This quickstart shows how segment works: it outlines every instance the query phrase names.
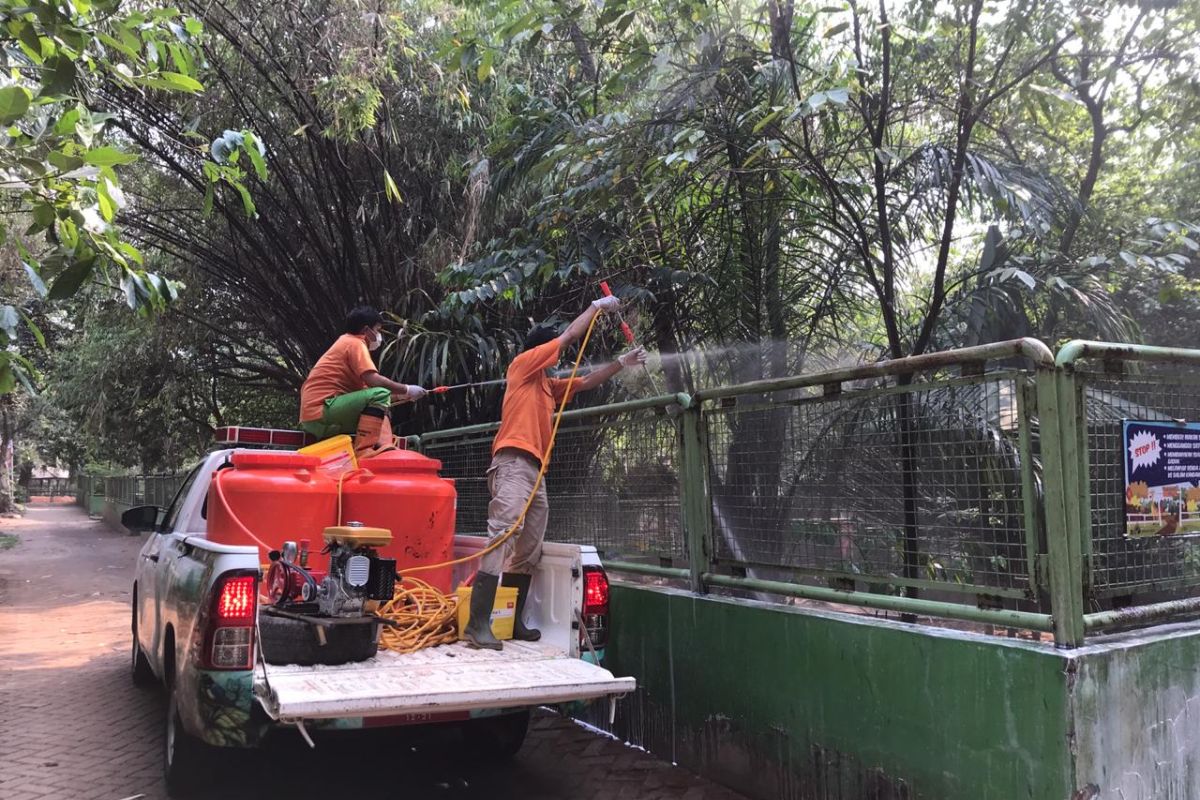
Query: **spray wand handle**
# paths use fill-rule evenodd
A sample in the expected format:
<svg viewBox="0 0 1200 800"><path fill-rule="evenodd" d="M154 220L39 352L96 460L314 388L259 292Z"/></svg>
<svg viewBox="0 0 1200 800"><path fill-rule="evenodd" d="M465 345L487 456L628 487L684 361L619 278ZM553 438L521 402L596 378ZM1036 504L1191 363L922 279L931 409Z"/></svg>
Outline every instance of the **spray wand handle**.
<svg viewBox="0 0 1200 800"><path fill-rule="evenodd" d="M620 326L623 334L627 342L631 346L635 344L635 340L630 326L626 323L618 312L618 317L620 321ZM604 296L613 296L607 281L601 281L599 285Z"/></svg>

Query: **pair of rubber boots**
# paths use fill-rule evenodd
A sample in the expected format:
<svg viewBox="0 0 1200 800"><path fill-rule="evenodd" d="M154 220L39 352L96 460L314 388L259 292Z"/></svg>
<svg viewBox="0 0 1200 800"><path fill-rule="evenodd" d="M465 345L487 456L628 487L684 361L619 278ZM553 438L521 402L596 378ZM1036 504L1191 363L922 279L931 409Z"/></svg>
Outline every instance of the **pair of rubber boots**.
<svg viewBox="0 0 1200 800"><path fill-rule="evenodd" d="M360 460L396 449L395 437L392 432L391 425L386 412L377 408L366 408L359 417L353 444L356 458Z"/></svg>
<svg viewBox="0 0 1200 800"><path fill-rule="evenodd" d="M491 617L499 579L496 575L480 571L475 577L470 598L469 620L463 635L469 646L476 649L502 650L502 642L494 637L491 627ZM539 641L541 632L524 624L524 609L529 593L532 576L528 574L504 574L502 585L516 588L518 592L515 613L513 639L521 641Z"/></svg>

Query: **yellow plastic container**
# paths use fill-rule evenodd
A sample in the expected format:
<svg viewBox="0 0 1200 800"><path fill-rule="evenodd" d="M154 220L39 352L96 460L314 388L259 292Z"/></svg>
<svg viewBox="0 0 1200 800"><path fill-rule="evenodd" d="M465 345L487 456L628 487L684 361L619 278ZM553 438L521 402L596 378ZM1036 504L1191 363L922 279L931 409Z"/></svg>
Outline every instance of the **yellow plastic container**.
<svg viewBox="0 0 1200 800"><path fill-rule="evenodd" d="M326 439L300 449L298 453L317 457L321 460L320 469L335 478L345 472L356 468L357 464L352 437L343 434Z"/></svg>
<svg viewBox="0 0 1200 800"><path fill-rule="evenodd" d="M516 588L499 586L497 590L491 617L491 626L493 634L499 640L512 640L515 618L515 611L518 592ZM459 586L456 592L458 601L457 616L458 636L460 640L464 638L463 633L468 622L470 601L472 590L469 586Z"/></svg>

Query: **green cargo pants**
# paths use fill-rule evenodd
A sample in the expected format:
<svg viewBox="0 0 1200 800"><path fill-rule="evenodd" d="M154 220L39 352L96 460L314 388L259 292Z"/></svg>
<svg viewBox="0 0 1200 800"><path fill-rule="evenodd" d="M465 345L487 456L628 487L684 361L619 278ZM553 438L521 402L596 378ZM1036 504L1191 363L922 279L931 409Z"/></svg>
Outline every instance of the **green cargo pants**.
<svg viewBox="0 0 1200 800"><path fill-rule="evenodd" d="M358 421L365 408L372 407L381 409L386 413L391 400L391 391L383 387L374 387L326 399L321 419L300 423L300 428L320 440L343 434L354 436L357 431Z"/></svg>

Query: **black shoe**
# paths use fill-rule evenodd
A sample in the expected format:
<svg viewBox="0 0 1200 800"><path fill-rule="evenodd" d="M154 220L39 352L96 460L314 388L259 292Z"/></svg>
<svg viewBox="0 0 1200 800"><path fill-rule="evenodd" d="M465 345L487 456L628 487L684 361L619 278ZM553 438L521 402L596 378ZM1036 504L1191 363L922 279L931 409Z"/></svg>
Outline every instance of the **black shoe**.
<svg viewBox="0 0 1200 800"><path fill-rule="evenodd" d="M515 613L513 639L521 641L538 641L541 637L541 631L534 628L527 627L524 622L524 613L525 604L529 594L532 576L528 574L511 574L507 573L503 576L502 585L509 587L516 587L518 591Z"/></svg>
<svg viewBox="0 0 1200 800"><path fill-rule="evenodd" d="M497 588L498 576L480 571L476 574L471 591L469 621L463 633L464 638L470 647L478 649L502 650L502 644L493 634L491 627L491 617Z"/></svg>

